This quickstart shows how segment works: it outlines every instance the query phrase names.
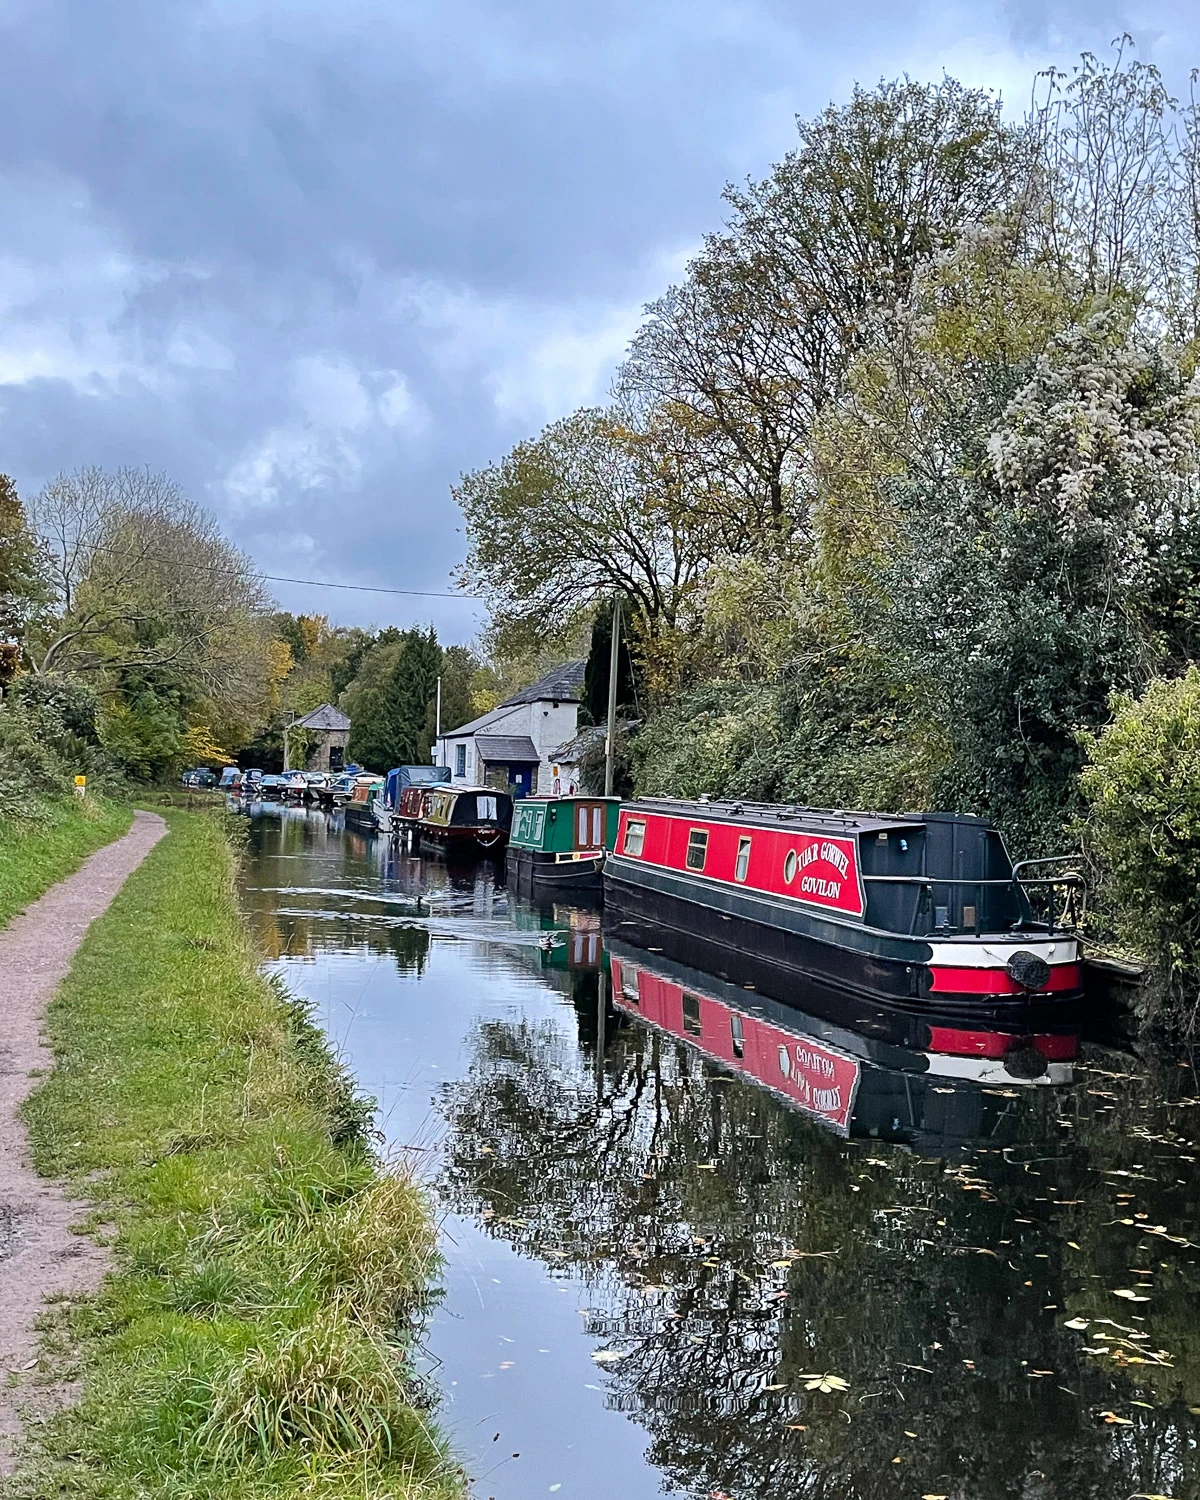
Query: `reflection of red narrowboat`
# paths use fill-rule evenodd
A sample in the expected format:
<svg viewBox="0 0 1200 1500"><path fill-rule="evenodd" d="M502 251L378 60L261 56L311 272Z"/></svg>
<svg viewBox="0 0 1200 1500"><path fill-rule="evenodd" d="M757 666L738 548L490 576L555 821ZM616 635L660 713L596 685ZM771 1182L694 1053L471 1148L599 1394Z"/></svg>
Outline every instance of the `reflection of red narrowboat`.
<svg viewBox="0 0 1200 1500"><path fill-rule="evenodd" d="M1013 868L998 832L981 819L943 814L885 816L739 803L642 800L622 807L615 849L607 861L604 884L608 921L656 922L859 993L946 1009L1020 1010L1031 1003L1075 1005L1082 996L1079 945L1073 927L1035 918L1038 899L1060 892L1069 902L1081 880L1054 861L1030 861Z"/></svg>
<svg viewBox="0 0 1200 1500"><path fill-rule="evenodd" d="M909 1012L872 1007L861 1029L832 1022L820 1010L823 998L815 989L799 997L818 1006L815 1014L753 992L657 954L648 956L619 942L609 949L616 1008L687 1043L721 1066L763 1086L842 1135L867 1134L929 1146L929 1137L969 1137L977 1131L979 1114L1002 1100L1011 1085L1069 1083L1080 1044L1079 1028L1023 1034L992 1028L931 1024Z"/></svg>

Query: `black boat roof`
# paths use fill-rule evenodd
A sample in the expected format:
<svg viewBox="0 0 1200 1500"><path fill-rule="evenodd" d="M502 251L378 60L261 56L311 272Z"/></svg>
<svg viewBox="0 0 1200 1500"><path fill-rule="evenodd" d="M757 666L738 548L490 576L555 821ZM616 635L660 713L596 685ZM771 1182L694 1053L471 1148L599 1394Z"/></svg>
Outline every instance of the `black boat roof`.
<svg viewBox="0 0 1200 1500"><path fill-rule="evenodd" d="M952 822L985 827L993 826L988 820L971 815L944 813L914 813L892 814L808 807L796 804L776 804L730 799L678 799L663 797L639 797L628 805L632 809L756 826L777 826L807 831L818 830L845 837L915 828L931 822Z"/></svg>

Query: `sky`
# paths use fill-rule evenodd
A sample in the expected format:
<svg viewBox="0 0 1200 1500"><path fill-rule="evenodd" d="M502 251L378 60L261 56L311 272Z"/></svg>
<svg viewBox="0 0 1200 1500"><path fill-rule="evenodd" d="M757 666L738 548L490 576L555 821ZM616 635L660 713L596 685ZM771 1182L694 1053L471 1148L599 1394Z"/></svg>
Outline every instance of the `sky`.
<svg viewBox="0 0 1200 1500"><path fill-rule="evenodd" d="M721 226L723 184L763 175L794 143L796 119L883 77L959 78L1023 107L1035 70L1104 48L1125 30L1180 90L1200 56L1200 11L1184 0L981 0L977 3L795 0L95 0L0 0L0 465L28 496L61 470L141 464L168 473L210 510L265 574L440 593L466 549L451 484L578 405L603 400L644 305L678 279L705 232ZM475 600L362 593L272 582L281 605L359 624L435 624L444 642L471 640L482 622Z"/></svg>

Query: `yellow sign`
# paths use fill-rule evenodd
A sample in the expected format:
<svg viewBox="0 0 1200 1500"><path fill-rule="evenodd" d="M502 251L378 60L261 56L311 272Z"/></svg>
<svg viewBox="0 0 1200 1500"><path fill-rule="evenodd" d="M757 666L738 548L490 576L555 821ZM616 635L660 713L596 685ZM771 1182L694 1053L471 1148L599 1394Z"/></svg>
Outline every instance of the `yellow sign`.
<svg viewBox="0 0 1200 1500"><path fill-rule="evenodd" d="M77 775L74 779L74 783L76 787L85 788L87 779L85 775Z"/></svg>

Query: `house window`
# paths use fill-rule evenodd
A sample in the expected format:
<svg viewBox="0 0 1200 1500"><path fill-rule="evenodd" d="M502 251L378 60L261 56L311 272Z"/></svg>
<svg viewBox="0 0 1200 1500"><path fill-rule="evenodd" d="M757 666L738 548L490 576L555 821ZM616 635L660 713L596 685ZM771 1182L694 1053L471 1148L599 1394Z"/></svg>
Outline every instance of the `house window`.
<svg viewBox="0 0 1200 1500"><path fill-rule="evenodd" d="M683 1024L685 1033L698 1038L702 1035L701 1008L699 997L685 992L682 996Z"/></svg>
<svg viewBox="0 0 1200 1500"><path fill-rule="evenodd" d="M735 879L740 882L744 882L747 878L751 844L751 837L743 837L739 839L735 868Z"/></svg>
<svg viewBox="0 0 1200 1500"><path fill-rule="evenodd" d="M626 825L623 843L623 853L635 857L641 856L643 848L645 829L645 822L630 820Z"/></svg>
<svg viewBox="0 0 1200 1500"><path fill-rule="evenodd" d="M455 774L459 777L465 777L466 771L466 745L460 742L455 749Z"/></svg>
<svg viewBox="0 0 1200 1500"><path fill-rule="evenodd" d="M689 835L685 864L688 869L699 871L703 870L705 864L708 840L708 831L703 829L691 829Z"/></svg>

